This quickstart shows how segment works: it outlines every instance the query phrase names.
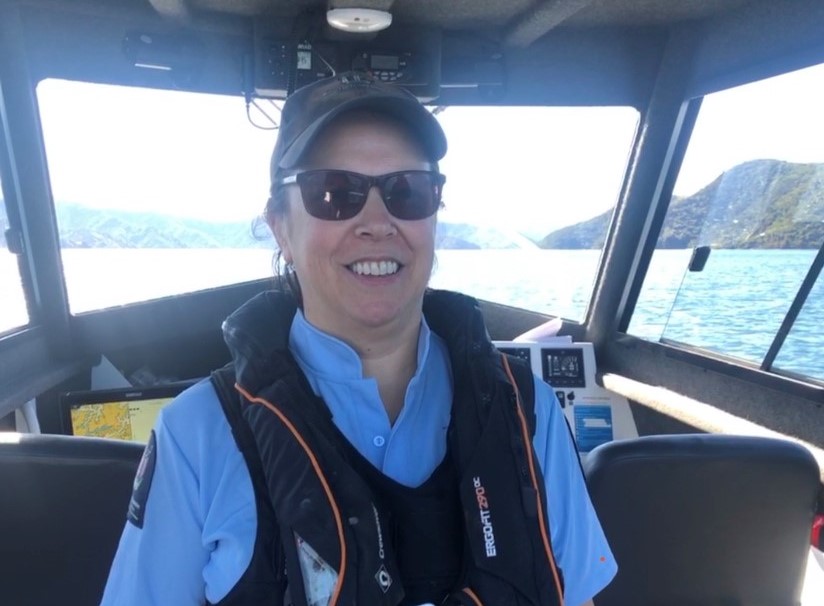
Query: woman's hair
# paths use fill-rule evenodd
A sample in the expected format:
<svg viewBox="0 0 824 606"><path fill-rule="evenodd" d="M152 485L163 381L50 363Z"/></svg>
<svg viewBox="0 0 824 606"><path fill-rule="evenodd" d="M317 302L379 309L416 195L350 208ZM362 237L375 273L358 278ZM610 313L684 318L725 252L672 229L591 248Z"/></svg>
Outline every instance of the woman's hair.
<svg viewBox="0 0 824 606"><path fill-rule="evenodd" d="M269 231L274 237L272 226L275 220L283 219L288 212L287 195L286 190L283 186L273 185L270 197L267 201L262 214L256 219L253 225L253 232L257 238L264 239L270 237L262 235L261 230ZM299 282L293 267L283 259L282 251L278 245L272 257L272 269L277 287L290 293L295 299L298 305L302 309L302 296Z"/></svg>
<svg viewBox="0 0 824 606"><path fill-rule="evenodd" d="M263 214L263 218L268 225L272 225L273 221L284 217L287 211L286 189L275 181L271 187L270 196L265 206Z"/></svg>

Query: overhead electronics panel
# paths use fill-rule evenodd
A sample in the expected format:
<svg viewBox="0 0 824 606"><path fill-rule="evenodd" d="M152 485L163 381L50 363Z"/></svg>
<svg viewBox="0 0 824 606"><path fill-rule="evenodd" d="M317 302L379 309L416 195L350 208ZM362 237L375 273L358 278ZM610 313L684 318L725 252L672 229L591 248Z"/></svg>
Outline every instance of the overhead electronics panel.
<svg viewBox="0 0 824 606"><path fill-rule="evenodd" d="M406 32L397 25L370 38L348 38L344 40L331 40L318 36L296 38L292 35L285 35L274 27L259 23L255 26L255 47L253 71L254 93L261 97L284 98L298 88L337 73L353 70L370 72L377 79L398 84L409 90L425 103L437 98L440 92L441 54L441 33L436 30L420 30Z"/></svg>

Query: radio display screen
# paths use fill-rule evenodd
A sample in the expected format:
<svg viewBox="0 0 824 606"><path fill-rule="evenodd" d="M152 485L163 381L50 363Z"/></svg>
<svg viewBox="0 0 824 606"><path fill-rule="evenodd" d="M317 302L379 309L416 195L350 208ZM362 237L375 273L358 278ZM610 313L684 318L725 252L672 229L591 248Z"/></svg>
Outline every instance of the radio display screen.
<svg viewBox="0 0 824 606"><path fill-rule="evenodd" d="M583 357L582 349L568 348L570 349L542 349L542 364L544 380L554 387L585 387L585 381Z"/></svg>
<svg viewBox="0 0 824 606"><path fill-rule="evenodd" d="M370 64L371 69L378 70L391 70L396 71L399 67L399 60L397 56L387 55L371 55Z"/></svg>

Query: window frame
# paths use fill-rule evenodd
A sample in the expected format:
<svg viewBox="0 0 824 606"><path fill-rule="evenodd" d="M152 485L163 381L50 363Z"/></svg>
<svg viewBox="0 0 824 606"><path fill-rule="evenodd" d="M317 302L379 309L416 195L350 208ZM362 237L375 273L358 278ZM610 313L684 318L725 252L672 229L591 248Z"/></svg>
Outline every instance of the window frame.
<svg viewBox="0 0 824 606"><path fill-rule="evenodd" d="M27 314L27 323L21 326L10 327L6 329L0 328L0 337L21 332L36 324L36 313L33 294L33 281L25 253L26 249L19 205L19 190L15 173L12 164L6 125L7 121L7 115L1 89L0 87L0 191L9 225L6 240L10 235L18 241L13 247L6 244L9 253L15 255Z"/></svg>

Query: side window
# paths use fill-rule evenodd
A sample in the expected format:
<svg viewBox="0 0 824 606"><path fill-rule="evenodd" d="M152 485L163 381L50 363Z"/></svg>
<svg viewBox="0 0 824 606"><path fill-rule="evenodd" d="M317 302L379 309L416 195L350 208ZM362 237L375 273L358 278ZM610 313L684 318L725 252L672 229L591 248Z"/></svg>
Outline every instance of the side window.
<svg viewBox="0 0 824 606"><path fill-rule="evenodd" d="M809 376L824 382L824 360L821 355L821 328L824 317L822 306L824 299L824 279L819 275L816 283L810 292L805 303L781 347L773 364L774 368L794 375Z"/></svg>
<svg viewBox="0 0 824 606"><path fill-rule="evenodd" d="M254 126L255 115L249 118L242 98L45 79L37 90L71 313L78 313L230 284L272 275L274 241L261 229L263 240L253 237L252 221L261 214L268 196L268 164L276 132ZM266 106L276 120L280 114L275 106Z"/></svg>
<svg viewBox="0 0 824 606"><path fill-rule="evenodd" d="M0 335L29 324L29 320L19 268L18 256L10 252L9 244L6 239L9 234L9 224L5 202L2 196L2 181L0 181L0 290L4 293L0 297Z"/></svg>
<svg viewBox="0 0 824 606"><path fill-rule="evenodd" d="M448 107L436 112L447 135L449 148L440 168L447 177L444 193L445 209L439 213L437 263L431 283L435 287L457 290L486 300L581 321L585 318L607 229L619 194L638 121L638 111L628 107Z"/></svg>
<svg viewBox="0 0 824 606"><path fill-rule="evenodd" d="M628 332L645 338L688 345L731 356L777 372L787 371L824 380L820 326L824 318L824 285L816 277L821 268L821 250L824 245L824 145L824 64L705 96L690 141L653 259ZM702 270L690 271L687 265L696 246L711 251ZM803 283L809 294L793 305Z"/></svg>

